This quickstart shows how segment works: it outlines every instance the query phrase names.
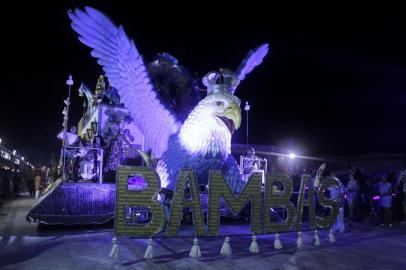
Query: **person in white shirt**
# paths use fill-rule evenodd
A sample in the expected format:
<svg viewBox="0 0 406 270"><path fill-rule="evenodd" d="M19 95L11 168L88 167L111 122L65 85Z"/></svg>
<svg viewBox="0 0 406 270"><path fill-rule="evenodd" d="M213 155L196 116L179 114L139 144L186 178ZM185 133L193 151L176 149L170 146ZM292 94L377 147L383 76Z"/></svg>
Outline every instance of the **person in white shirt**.
<svg viewBox="0 0 406 270"><path fill-rule="evenodd" d="M387 176L386 175L382 176L381 181L379 184L380 205L382 212L382 221L381 226L388 225L390 228L392 225L392 209L391 211L392 203L392 197L393 187L391 183L387 181Z"/></svg>
<svg viewBox="0 0 406 270"><path fill-rule="evenodd" d="M80 146L81 142L80 138L77 134L77 129L74 125L70 129L70 131L66 131L65 137L64 138L64 133L62 130L59 134L58 132L57 138L61 140L63 143L64 139L66 139L65 146L67 148L65 151L65 161L66 167L65 171L69 174L71 179L75 181L76 175L76 171L77 163L76 158L73 153L76 153L77 149L69 149L69 147L75 147Z"/></svg>
<svg viewBox="0 0 406 270"><path fill-rule="evenodd" d="M70 131L66 131L66 142L65 146L77 146L80 140L78 135L77 134L77 128L74 126L73 125L70 129ZM64 133L62 130L59 134L58 132L57 138L61 140L62 142L64 139Z"/></svg>

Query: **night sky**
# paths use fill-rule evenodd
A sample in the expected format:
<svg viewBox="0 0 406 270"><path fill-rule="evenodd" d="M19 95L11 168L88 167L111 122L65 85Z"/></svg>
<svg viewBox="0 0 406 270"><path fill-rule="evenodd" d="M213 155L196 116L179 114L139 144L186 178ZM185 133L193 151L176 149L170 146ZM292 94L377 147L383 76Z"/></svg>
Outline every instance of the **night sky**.
<svg viewBox="0 0 406 270"><path fill-rule="evenodd" d="M309 13L275 10L258 5L242 6L235 11L228 6L212 6L194 3L184 7L187 11L154 3L144 7L134 5L130 6L124 2L67 1L62 4L42 4L2 6L1 61L0 137L5 145L15 149L31 161L46 162L53 152L58 158L60 143L55 137L62 127L63 100L68 95L65 80L72 73L75 83L72 93L73 98L69 125L77 124L82 112L83 99L78 97L77 89L82 81L93 88L102 71L90 54L90 49L78 41L65 12L69 9L90 5L109 15L116 24L123 24L128 35L133 39L148 63L157 52L169 52L179 60L180 64L201 75L221 67L236 68L248 51L265 42L270 43L270 51L263 64L255 69L240 85L237 94L244 103L247 99L252 107L250 114L250 142L258 144L280 144L290 138L293 142L293 149L308 155L330 154L350 155L374 152L404 153L406 149L406 42L406 18L402 16L389 16L363 13L345 14L331 10L325 10L322 16ZM245 143L245 116L242 127L235 135L233 142Z"/></svg>

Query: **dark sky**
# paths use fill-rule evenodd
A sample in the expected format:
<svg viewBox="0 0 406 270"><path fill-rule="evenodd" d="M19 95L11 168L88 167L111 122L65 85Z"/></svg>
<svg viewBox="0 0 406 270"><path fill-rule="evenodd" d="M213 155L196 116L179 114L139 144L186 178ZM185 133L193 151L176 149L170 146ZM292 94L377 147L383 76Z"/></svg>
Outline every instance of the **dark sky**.
<svg viewBox="0 0 406 270"><path fill-rule="evenodd" d="M57 1L53 5L35 3L30 5L20 3L2 7L1 60L2 65L0 111L0 137L7 146L12 147L33 161L46 161L53 152L58 156L59 144L55 136L61 130L63 101L67 94L65 81L70 73L74 78L71 124L77 124L82 111L83 100L77 95L77 89L82 81L94 88L101 69L90 55L90 50L78 41L66 13L68 9L90 5L109 15L116 24L123 24L128 35L134 39L140 51L148 62L156 53L166 51L176 56L182 65L202 75L220 67L235 68L249 50L265 42L270 43L270 52L263 64L255 69L240 85L237 94L242 101L249 100L252 106L250 113L250 141L259 144L277 144L290 137L294 142L294 147L308 155L327 154L349 155L370 152L389 152L404 153L406 149L406 105L406 18L402 16L375 14L363 12L346 14L334 9L311 13L276 10L259 5L239 6L234 10L228 6L211 6L192 2L182 8L165 6L156 3L143 7L117 1L101 2L91 1ZM245 117L242 128L235 135L234 142L245 142Z"/></svg>

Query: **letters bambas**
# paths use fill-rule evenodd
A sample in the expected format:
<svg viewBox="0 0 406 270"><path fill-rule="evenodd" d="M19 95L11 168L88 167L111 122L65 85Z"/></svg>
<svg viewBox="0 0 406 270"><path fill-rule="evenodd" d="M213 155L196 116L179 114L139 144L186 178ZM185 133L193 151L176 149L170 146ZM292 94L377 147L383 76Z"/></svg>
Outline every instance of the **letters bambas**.
<svg viewBox="0 0 406 270"><path fill-rule="evenodd" d="M291 200L293 192L292 180L285 174L267 174L264 190L259 175L254 174L246 184L244 190L239 194L233 194L227 185L220 171L211 171L209 175L207 225L204 222L198 189L193 170L182 170L178 178L167 219L166 237L175 236L179 228L183 208L187 207L192 210L194 233L199 236L206 235L218 235L220 219L219 212L219 206L220 198L224 200L233 214L238 214L249 202L251 206L251 230L254 234L284 232L301 229L304 208L308 207L309 221L311 229L322 228L329 228L335 221L338 214L338 204L326 196L326 191L333 187L338 187L338 180L332 177L321 178L318 190L314 191L311 175L302 175L300 188L296 205L296 208ZM117 184L115 230L118 235L147 236L158 234L165 225L164 206L158 202L157 197L160 186L158 177L152 169L141 167L132 167L126 166L120 168L117 173ZM125 219L129 208L144 209L148 217L143 222L127 223ZM136 191L128 189L128 177L135 175L143 178L147 187L141 191ZM286 213L284 220L271 221L270 214L270 208L284 208ZM321 206L330 209L329 215L322 217L316 216L314 196L315 194ZM189 186L189 196L185 196L185 187ZM139 211L132 212L137 216L141 215Z"/></svg>

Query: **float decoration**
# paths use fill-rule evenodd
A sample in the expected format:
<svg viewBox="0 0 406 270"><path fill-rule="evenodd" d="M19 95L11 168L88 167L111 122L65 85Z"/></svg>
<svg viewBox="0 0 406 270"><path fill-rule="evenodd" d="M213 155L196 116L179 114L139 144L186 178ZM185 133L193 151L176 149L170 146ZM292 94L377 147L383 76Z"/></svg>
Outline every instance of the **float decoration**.
<svg viewBox="0 0 406 270"><path fill-rule="evenodd" d="M118 257L117 236L150 237L145 257L152 258L152 236L174 237L178 234L183 208L192 208L194 232L193 246L189 254L193 258L201 257L197 236L213 236L219 234L221 205L226 205L235 216L250 207L250 215L252 242L249 250L254 253L259 252L256 235L268 233L276 233L274 248L278 249L282 247L278 233L296 230L298 235L297 248L303 247L302 229L303 209L308 208L310 225L318 246L320 241L317 228L329 228L338 214L338 204L325 196L326 190L339 185L334 178L322 178L317 190L313 190L313 182L310 175L302 175L301 183L296 208L291 201L292 189L292 180L284 175L267 175L265 179L259 173L253 173L247 182L243 181L239 167L231 153L231 136L241 123L240 99L234 95L238 85L255 67L261 64L268 51L268 44L264 44L249 52L236 71L222 68L208 73L202 80L207 89L207 95L192 108L184 120L162 101L158 87L149 73L153 73L153 64L149 67L145 65L143 59L132 40L128 38L122 26L117 27L107 16L92 8L86 7L84 11L77 9L68 13L72 23L72 27L79 35L79 40L92 49L92 55L103 68L105 75L112 87L116 89L131 120L137 126L144 137L143 150L150 151L154 159L159 159L155 170L146 167L118 166L116 179L115 234L111 256ZM87 95L89 105L95 106L99 104L105 91L104 77L100 76L92 102ZM330 215L323 218L315 216L314 196L316 192L322 207L330 208ZM168 54L161 54L156 63L176 70L177 60ZM286 218L275 222L270 219L271 208L283 208L287 213ZM232 254L229 235L227 236L221 249L221 254L228 256ZM139 189L130 188L129 179L143 183ZM207 194L206 198L199 193L203 189ZM207 211L207 224L203 215ZM203 202L207 202L207 209L202 206ZM87 92L83 85L82 92Z"/></svg>

